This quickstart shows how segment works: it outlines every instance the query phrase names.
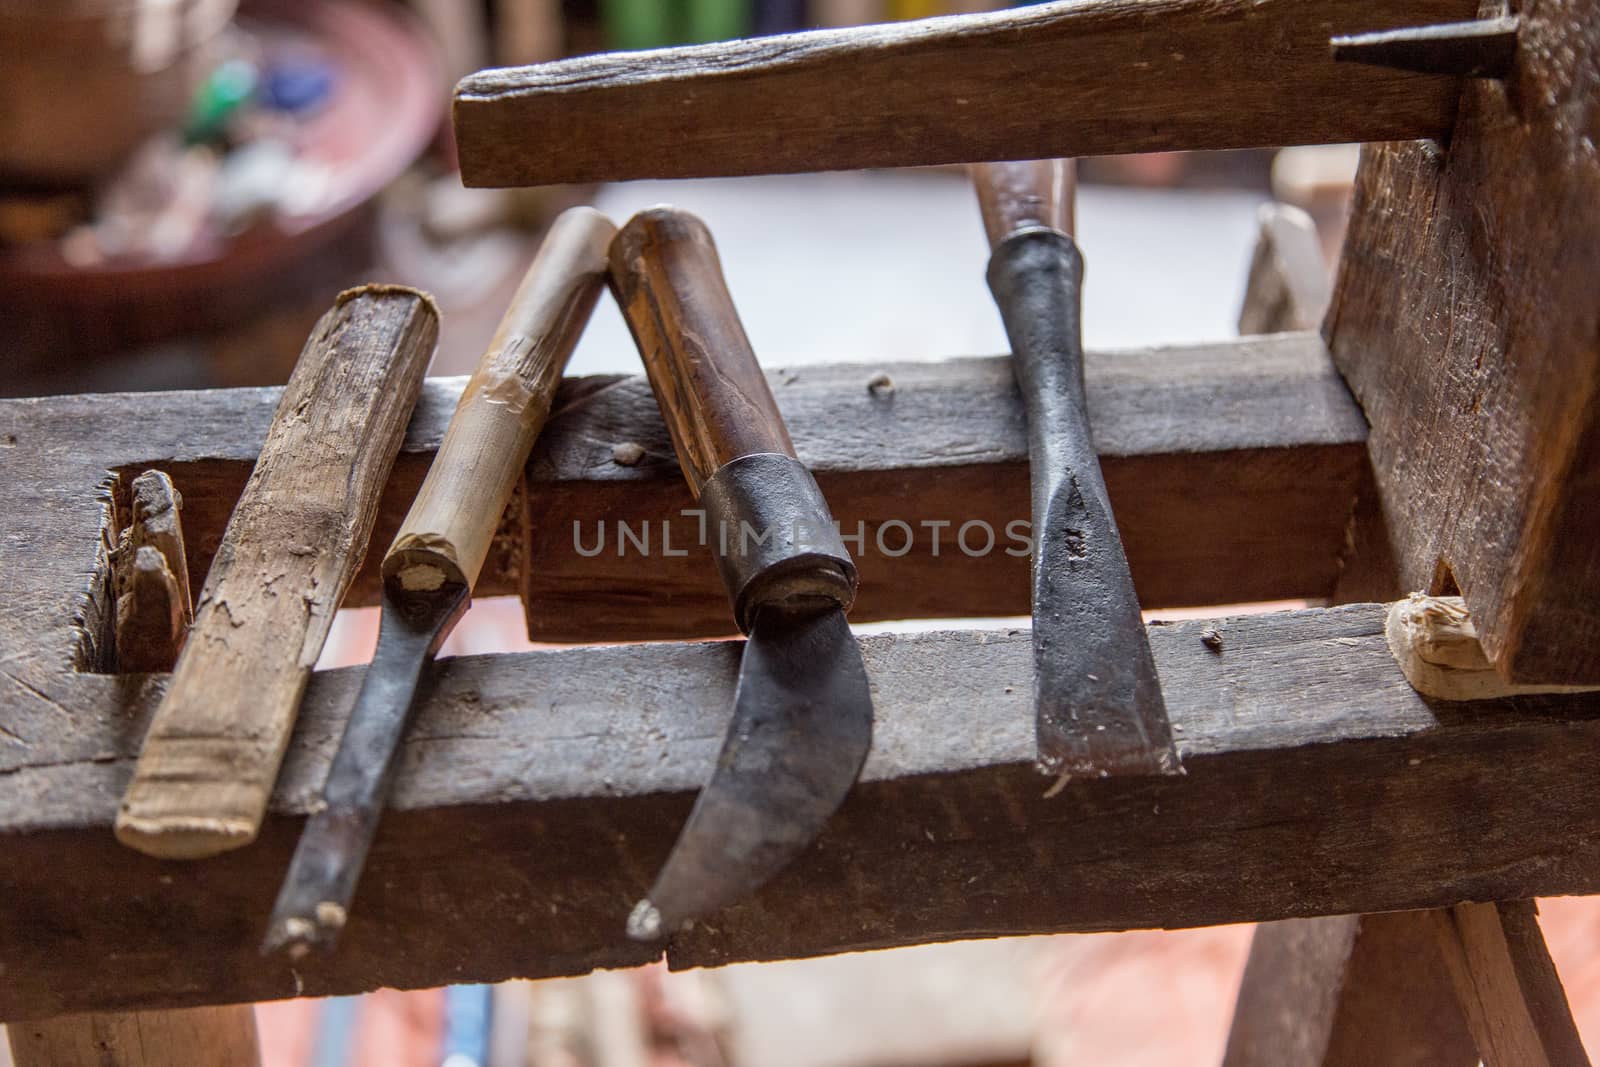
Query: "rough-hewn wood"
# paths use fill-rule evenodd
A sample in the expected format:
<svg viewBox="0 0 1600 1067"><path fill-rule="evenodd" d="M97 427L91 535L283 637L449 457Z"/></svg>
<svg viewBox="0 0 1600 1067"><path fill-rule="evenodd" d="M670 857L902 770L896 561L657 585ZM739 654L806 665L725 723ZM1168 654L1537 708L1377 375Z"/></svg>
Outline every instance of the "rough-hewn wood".
<svg viewBox="0 0 1600 1067"><path fill-rule="evenodd" d="M470 185L536 185L562 182L726 175L1444 136L1451 126L1458 81L1333 62L1327 43L1332 35L1471 18L1477 10L1472 0L1326 0L1311 7L1295 0L1079 0L987 15L773 37L662 51L583 57L537 67L484 71L462 80L455 97L455 127L464 180Z"/></svg>
<svg viewBox="0 0 1600 1067"><path fill-rule="evenodd" d="M1589 1061L1537 921L1537 907L1531 899L1491 903L1468 903L1430 913L1442 959L1486 1067L1588 1067Z"/></svg>
<svg viewBox="0 0 1600 1067"><path fill-rule="evenodd" d="M611 249L611 282L665 417L670 423L674 448L694 496L718 469L735 459L760 452L795 456L794 445L730 295L712 235L702 219L666 206L638 213L622 227Z"/></svg>
<svg viewBox="0 0 1600 1067"><path fill-rule="evenodd" d="M413 289L369 287L343 293L313 331L285 390L258 459L201 591L194 624L160 712L150 725L138 766L117 818L117 838L132 848L167 858L196 858L247 844L254 838L296 715L299 700L343 595L364 557L379 502L437 338L438 315L429 298Z"/></svg>
<svg viewBox="0 0 1600 1067"><path fill-rule="evenodd" d="M157 1011L67 1015L34 1022L12 1022L7 1028L15 1067L257 1067L260 1063L254 1007L247 1004Z"/></svg>
<svg viewBox="0 0 1600 1067"><path fill-rule="evenodd" d="M1447 594L1459 586L1497 670L1510 681L1600 683L1600 309L1593 280L1600 275L1600 159L1595 152L1595 116L1600 106L1600 4L1593 0L1550 0L1524 7L1516 67L1506 81L1477 80L1463 90L1459 123L1447 149L1425 143L1370 146L1364 151L1337 292L1324 328L1339 363L1374 427L1370 445L1403 580L1414 590Z"/></svg>
<svg viewBox="0 0 1600 1067"><path fill-rule="evenodd" d="M1330 591L1360 470L1362 423L1337 375L1325 375L1321 358L1302 334L1229 344L1115 354L1089 352L1085 361L1092 429L1142 605L1154 607L1326 595ZM1029 517L1029 482L1023 412L1009 358L928 364L821 366L772 373L772 387L803 462L812 469L846 537L862 578L852 620L1029 613L1027 557L1008 554L1007 525ZM633 380L585 383L563 400L535 454L527 503L531 545L524 590L532 634L543 641L667 638L728 633L727 601L694 517L680 514L694 507L646 383ZM986 522L996 533L995 550L970 557L956 543L959 528L968 521ZM623 522L637 535L650 523L650 559L616 533ZM632 467L613 462L614 449L623 442L641 445L645 459ZM671 554L662 551L661 523L671 518ZM607 530L604 550L589 557L594 550L601 521ZM1323 442L1312 452L1289 440Z"/></svg>
<svg viewBox="0 0 1600 1067"><path fill-rule="evenodd" d="M1384 646L1381 605L1152 627L1152 642L1188 775L1173 779L1075 781L1051 800L1035 770L1028 633L1019 630L864 638L877 713L874 748L860 784L814 847L762 891L676 942L670 958L680 966L995 934L1209 924L1600 890L1600 814L1592 802L1592 754L1600 738L1600 698L1584 695L1433 707L1410 688ZM295 834L323 776L361 671L314 675L272 811L256 846L179 868L119 847L108 832L142 726L160 698L165 679L56 674L36 695L8 686L1 705L28 745L0 744L0 962L0 1019L65 1011L164 1006L579 971L641 960L620 932L629 905L647 888L715 758L738 669L738 645L694 642L443 660L402 756L400 776L338 954L297 968L261 961L256 947ZM1220 652L1201 640L1206 628L1221 632Z"/></svg>
<svg viewBox="0 0 1600 1067"><path fill-rule="evenodd" d="M1228 343L1124 352L1089 352L1086 361L1091 420L1141 601L1151 607L1328 595L1363 454L1365 424L1316 335L1301 334ZM1028 560L1005 554L1004 525L1028 515L1028 475L1022 408L1008 358L913 364L843 364L770 371L772 387L798 448L848 534L866 524L863 580L853 619L1027 614ZM14 504L0 561L0 646L36 649L43 655L36 682L70 661L94 670L89 638L102 566L94 559L105 507L97 495L107 469L167 471L182 492L190 574L202 581L277 406L277 389L0 401L0 483ZM530 464L531 492L521 494L534 525L527 579L535 635L551 641L704 636L730 632L727 600L707 551L694 543L699 525L678 512L693 505L648 383L641 377L576 379L565 384ZM371 543L389 545L460 396L462 378L427 382L382 502ZM518 592L523 540L520 512L499 531L476 590L480 597ZM987 520L1000 536L996 552L970 559L954 544L958 526L969 519ZM636 534L648 519L655 551L644 568L637 550L618 558L615 522L627 521ZM884 522L897 518L914 526L915 541L906 555L888 556L875 545ZM376 550L345 602L376 603ZM574 523L590 547L599 521L608 523L607 550L591 559L573 550ZM660 552L660 521L673 517L673 552ZM626 445L638 445L640 462L624 467L614 458ZM899 552L902 530L883 531L888 549ZM953 522L935 532L921 522Z"/></svg>
<svg viewBox="0 0 1600 1067"><path fill-rule="evenodd" d="M147 471L132 480L127 527L119 533L112 563L116 597L116 669L129 673L171 671L184 644L192 618L192 604L181 520L182 498L168 477L159 471Z"/></svg>
<svg viewBox="0 0 1600 1067"><path fill-rule="evenodd" d="M1262 924L1255 931L1223 1062L1225 1067L1475 1067L1480 1059L1436 947L1431 913L1412 911L1290 920Z"/></svg>

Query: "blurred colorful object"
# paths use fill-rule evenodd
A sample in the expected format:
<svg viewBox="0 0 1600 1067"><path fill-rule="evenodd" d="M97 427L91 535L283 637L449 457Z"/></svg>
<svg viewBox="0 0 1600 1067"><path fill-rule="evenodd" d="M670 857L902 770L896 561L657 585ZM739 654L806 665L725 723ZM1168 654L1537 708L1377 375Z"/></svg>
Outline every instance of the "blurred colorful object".
<svg viewBox="0 0 1600 1067"><path fill-rule="evenodd" d="M196 87L214 66L218 39L233 17L238 0L0 0L0 182L59 185L87 183L115 168L151 133L180 124L187 115Z"/></svg>
<svg viewBox="0 0 1600 1067"><path fill-rule="evenodd" d="M740 37L750 34L752 23L752 0L603 0L601 7L609 47L625 50L648 49L686 43L701 43Z"/></svg>
<svg viewBox="0 0 1600 1067"><path fill-rule="evenodd" d="M233 27L215 41L226 57L168 118L165 133L146 139L116 176L101 183L89 219L62 240L7 241L0 233L0 340L18 367L57 365L175 337L207 334L317 290L321 301L372 263L372 199L417 159L438 131L448 93L434 46L409 12L395 4L354 1L246 0ZM22 4L0 0L0 21ZM185 145L179 130L205 143Z"/></svg>

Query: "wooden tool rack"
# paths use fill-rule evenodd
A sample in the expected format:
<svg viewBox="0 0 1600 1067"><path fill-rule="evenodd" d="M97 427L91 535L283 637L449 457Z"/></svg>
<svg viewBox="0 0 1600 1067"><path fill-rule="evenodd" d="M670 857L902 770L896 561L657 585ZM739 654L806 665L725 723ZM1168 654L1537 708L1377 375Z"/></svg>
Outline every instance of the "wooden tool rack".
<svg viewBox="0 0 1600 1067"><path fill-rule="evenodd" d="M1513 681L1600 683L1600 2L1524 0L1511 63L1494 78L1415 73L1331 61L1330 36L1477 18L1477 0L1085 0L984 16L481 73L458 90L456 128L469 183L526 184L1360 140L1364 147L1348 238L1325 319L1292 227L1274 221L1253 270L1250 323L1276 332L1226 343L1089 355L1092 424L1143 604L1152 608L1311 597L1329 607L1153 626L1151 640L1188 774L1176 779L1076 781L1051 798L1033 768L1028 633L951 631L863 640L879 722L864 779L818 843L760 894L672 942L675 967L793 957L966 937L1281 920L1259 928L1242 990L1227 1063L1573 1063L1584 1057L1527 898L1600 892L1600 808L1593 800L1600 694L1443 703L1414 692L1385 645L1383 604L1411 591L1461 592L1498 671ZM540 641L657 643L452 659L439 665L339 952L292 967L257 956L262 924L362 673L354 668L314 677L266 827L255 846L196 864L161 863L117 845L110 825L165 675L117 673L110 545L128 519L130 478L154 467L182 491L189 579L198 588L278 399L276 389L0 401L0 1019L140 1011L588 971L652 958L620 936L623 916L659 865L713 759L736 671L735 647L689 640L728 633L726 603L707 558L583 557L570 548L573 522L664 520L690 504L647 385L639 376L567 381L477 593L522 595ZM1003 357L932 364L841 364L770 376L797 446L844 524L1026 516L1028 493L1021 404ZM1026 559L934 557L921 529L909 553L864 564L856 620L1027 613ZM371 543L384 546L419 483L463 383L435 380L416 411ZM346 603L376 601L370 570ZM644 462L613 462L631 442Z"/></svg>

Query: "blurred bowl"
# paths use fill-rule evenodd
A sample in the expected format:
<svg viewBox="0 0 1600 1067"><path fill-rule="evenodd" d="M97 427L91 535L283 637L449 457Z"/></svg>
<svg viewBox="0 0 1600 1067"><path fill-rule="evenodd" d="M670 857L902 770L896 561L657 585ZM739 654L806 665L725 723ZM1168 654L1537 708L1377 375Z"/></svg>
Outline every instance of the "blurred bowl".
<svg viewBox="0 0 1600 1067"><path fill-rule="evenodd" d="M40 185L76 185L89 183L110 171L154 131L182 124L197 86L213 67L217 38L233 17L239 0L0 0L0 151L0 182Z"/></svg>

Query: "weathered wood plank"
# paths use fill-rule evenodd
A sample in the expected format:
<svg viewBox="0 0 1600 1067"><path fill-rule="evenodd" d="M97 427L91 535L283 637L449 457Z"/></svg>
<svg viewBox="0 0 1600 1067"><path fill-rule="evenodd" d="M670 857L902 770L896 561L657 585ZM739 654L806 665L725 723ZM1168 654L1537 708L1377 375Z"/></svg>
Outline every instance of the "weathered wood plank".
<svg viewBox="0 0 1600 1067"><path fill-rule="evenodd" d="M259 1067L260 1059L253 1005L244 1004L153 1012L102 1013L61 1016L41 1021L13 1023L7 1028L15 1067L190 1067L199 1063L211 1067Z"/></svg>
<svg viewBox="0 0 1600 1067"><path fill-rule="evenodd" d="M457 89L454 114L463 178L470 185L536 185L562 182L718 176L1159 151L1442 137L1451 127L1459 81L1332 62L1327 42L1332 35L1471 18L1477 9L1470 0L1179 0L1077 0L985 15L772 37L661 51L582 57L534 67L483 71L465 78Z"/></svg>
<svg viewBox="0 0 1600 1067"><path fill-rule="evenodd" d="M1031 764L1030 647L1025 630L875 637L862 641L879 718L863 781L816 845L761 893L679 940L671 957L680 966L1009 933L1209 924L1600 890L1600 813L1592 803L1592 753L1600 737L1600 698L1585 695L1432 707L1407 685L1384 645L1382 608L1367 606L1152 627L1152 642L1188 774L1178 779L1076 781L1051 800ZM695 642L444 660L403 755L399 781L338 955L297 968L263 963L255 951L275 886L361 678L359 669L314 675L268 823L255 847L179 868L118 847L109 829L143 723L160 697L165 677L58 676L42 692L57 708L29 719L23 745L0 744L0 966L0 1018L178 1005L579 971L640 961L644 951L620 936L625 912L656 871L714 758L737 669L737 645ZM5 712L41 699L7 687ZM1200 640L1209 626L1223 635L1220 653Z"/></svg>
<svg viewBox="0 0 1600 1067"><path fill-rule="evenodd" d="M1364 422L1315 334L1294 334L1210 345L1087 354L1090 415L1142 603L1155 607L1322 596L1332 588L1363 456ZM968 359L939 363L832 365L771 372L772 386L802 459L812 468L846 532L868 523L856 619L1027 614L1028 561L1004 552L1006 524L1029 516L1024 414L1007 359ZM708 550L692 544L688 557L660 555L660 522L675 518L673 550L682 550L699 528L678 511L692 506L647 382L642 377L569 380L530 463L531 557L523 568L521 512L503 524L479 585L479 595L526 592L538 639L557 641L706 636L731 632L731 617ZM38 606L53 633L77 614L101 516L93 496L106 468L167 471L182 492L192 582L201 581L256 455L279 394L274 389L0 401L0 425L21 443L0 451L0 481L18 508L6 528L22 554L0 559L0 601ZM388 545L421 480L460 392L460 379L428 382L380 507L371 543ZM996 551L970 559L954 543L960 524L983 519L997 532ZM917 538L904 556L877 551L877 530L891 518L910 523ZM655 554L617 556L616 522L653 529ZM573 549L574 523L589 546L602 520L611 534L605 554L588 559ZM375 553L345 603L376 602ZM632 443L644 456L635 467L615 463L616 446ZM898 552L902 531L890 528L885 543ZM41 645L39 625L15 631ZM880 374L894 386L868 391ZM922 521L953 523L936 532Z"/></svg>
<svg viewBox="0 0 1600 1067"><path fill-rule="evenodd" d="M1441 958L1486 1067L1588 1067L1589 1062L1560 980L1538 924L1536 903L1528 899L1491 903L1470 903L1429 913Z"/></svg>
<svg viewBox="0 0 1600 1067"><path fill-rule="evenodd" d="M1363 155L1334 303L1324 327L1336 357L1375 428L1370 443L1385 519L1393 535L1401 576L1412 590L1463 593L1496 669L1509 680L1535 683L1600 684L1600 310L1593 280L1600 275L1600 159L1595 152L1595 116L1600 106L1600 1L1552 0L1521 9L1520 53L1508 80L1475 80L1463 90L1459 123L1447 149L1424 143L1367 146Z"/></svg>
<svg viewBox="0 0 1600 1067"><path fill-rule="evenodd" d="M197 600L193 627L176 665L167 699L152 722L117 821L117 837L127 846L164 858L193 859L244 846L254 839L306 684L341 602L365 556L379 501L402 441L438 336L438 311L428 295L403 287L367 286L342 293L313 329L279 403L261 451Z"/></svg>
<svg viewBox="0 0 1600 1067"><path fill-rule="evenodd" d="M1413 911L1289 920L1263 924L1255 930L1222 1067L1363 1067L1372 1063L1391 1067L1477 1067L1480 1058L1439 956L1430 913Z"/></svg>

